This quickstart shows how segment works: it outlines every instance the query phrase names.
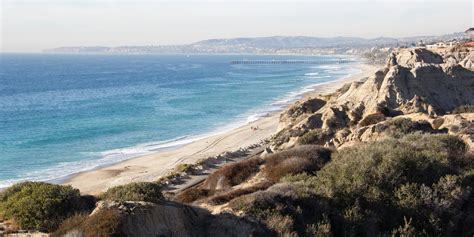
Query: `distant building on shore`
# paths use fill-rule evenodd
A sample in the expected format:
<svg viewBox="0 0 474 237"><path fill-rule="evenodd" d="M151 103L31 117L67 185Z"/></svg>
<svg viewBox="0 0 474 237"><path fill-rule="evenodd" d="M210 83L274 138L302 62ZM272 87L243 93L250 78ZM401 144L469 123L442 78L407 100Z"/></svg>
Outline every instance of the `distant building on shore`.
<svg viewBox="0 0 474 237"><path fill-rule="evenodd" d="M439 42L432 44L426 45L424 46L428 49L433 49L442 48L451 47L459 43L455 40L450 40L452 41L444 42Z"/></svg>
<svg viewBox="0 0 474 237"><path fill-rule="evenodd" d="M470 27L472 28L467 29L465 32L468 36L471 41L474 40L474 28Z"/></svg>

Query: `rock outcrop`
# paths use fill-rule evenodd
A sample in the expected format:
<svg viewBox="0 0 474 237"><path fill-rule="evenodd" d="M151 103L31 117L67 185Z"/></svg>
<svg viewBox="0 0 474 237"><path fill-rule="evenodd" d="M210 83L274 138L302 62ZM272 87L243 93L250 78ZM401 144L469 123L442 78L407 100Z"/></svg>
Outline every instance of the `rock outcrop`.
<svg viewBox="0 0 474 237"><path fill-rule="evenodd" d="M244 237L253 236L262 236L268 234L265 229L256 224L233 215L227 214L212 215L209 211L196 207L173 202L165 201L156 204L145 202L117 202L103 201L98 203L96 208L91 215L105 209L116 211L120 214L120 230L118 231L126 236L174 236L178 237L195 236L240 236Z"/></svg>
<svg viewBox="0 0 474 237"><path fill-rule="evenodd" d="M278 150L293 146L297 141L298 137L311 130L320 129L330 136L326 144L338 147L349 140L361 138L361 130L366 131L368 127L393 117L417 113L427 114L429 118L440 117L450 113L459 106L474 104L474 70L473 66L474 50L467 48L452 48L441 51L431 51L424 48L412 48L395 50L388 58L386 66L367 79L346 85L333 94L311 99L298 103L287 111L281 118L280 131L274 139L273 148Z"/></svg>

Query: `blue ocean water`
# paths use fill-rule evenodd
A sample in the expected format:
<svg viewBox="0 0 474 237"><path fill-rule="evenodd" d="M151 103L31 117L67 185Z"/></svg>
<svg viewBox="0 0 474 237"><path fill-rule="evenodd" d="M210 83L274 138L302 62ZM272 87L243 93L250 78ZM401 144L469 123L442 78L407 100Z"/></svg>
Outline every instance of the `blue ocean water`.
<svg viewBox="0 0 474 237"><path fill-rule="evenodd" d="M352 64L310 65L230 65L230 60L249 59L282 59L286 60L319 59L323 57L283 56L253 56L231 55L221 56L199 55L61 55L39 54L0 54L0 188L22 180L49 180L112 163L168 147L186 143L194 139L238 126L281 108L296 99L302 92L310 90L312 86L338 79L356 71ZM337 60L338 58L324 56L328 60Z"/></svg>

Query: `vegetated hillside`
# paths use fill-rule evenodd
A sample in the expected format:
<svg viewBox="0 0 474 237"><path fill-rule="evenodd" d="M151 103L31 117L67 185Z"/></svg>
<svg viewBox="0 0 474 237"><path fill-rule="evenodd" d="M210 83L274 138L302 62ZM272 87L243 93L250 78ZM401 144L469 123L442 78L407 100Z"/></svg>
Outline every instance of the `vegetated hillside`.
<svg viewBox="0 0 474 237"><path fill-rule="evenodd" d="M422 36L402 38L379 37L370 39L354 37L322 37L300 36L281 36L214 39L204 40L189 44L181 45L166 45L132 46L107 47L97 46L85 46L63 47L49 49L45 49L44 52L49 53L136 53L144 54L151 53L173 54L180 53L186 54L197 53L256 53L275 54L302 53L311 55L325 53L323 54L334 53L347 53L351 54L358 51L357 49L366 49L374 47L396 47L414 45L420 41L429 42L449 41L455 39L461 40L466 38L465 32L457 32L457 33L435 36Z"/></svg>
<svg viewBox="0 0 474 237"><path fill-rule="evenodd" d="M345 86L333 94L301 101L282 113L280 131L272 139L270 147L260 156L226 165L209 175L203 183L176 194L172 200L206 209L215 216L225 215L238 225L229 232L228 225L220 224L215 226L222 236L465 236L474 235L474 195L472 190L474 183L474 157L472 153L474 88L473 53L470 49L458 48L437 52L421 49L402 49L393 53L387 60L386 66L369 78ZM209 236L207 231L187 232L186 236ZM147 211L153 215L169 216L163 210L155 211L150 207ZM146 223L150 226L155 226L163 222L158 218ZM130 228L143 229L138 223ZM126 215L123 220L136 217ZM171 224L164 228L175 229Z"/></svg>
<svg viewBox="0 0 474 237"><path fill-rule="evenodd" d="M371 77L346 85L333 94L309 98L297 103L282 114L279 132L272 138L269 147L261 155L223 166L208 176L202 183L177 193L166 201L160 183L134 183L110 189L99 197L94 211L90 212L90 204L95 198L79 196L78 191L70 188L38 183L21 184L6 190L0 197L0 214L28 228L53 231L55 236L474 236L474 156L473 152L474 124L474 50L462 46L433 52L422 48L397 50L390 55L385 66ZM81 200L82 205L76 205L68 200Z"/></svg>
<svg viewBox="0 0 474 237"><path fill-rule="evenodd" d="M461 47L435 52L421 48L413 49L401 49L390 55L385 66L371 77L345 86L333 94L300 101L282 114L280 130L272 139L271 150L260 157L228 165L210 175L203 184L181 192L176 196L176 200L207 208L215 213L229 212L260 224L274 236L471 236L474 232L473 200L474 157L472 153L474 133L474 74L472 64L474 54L471 49Z"/></svg>

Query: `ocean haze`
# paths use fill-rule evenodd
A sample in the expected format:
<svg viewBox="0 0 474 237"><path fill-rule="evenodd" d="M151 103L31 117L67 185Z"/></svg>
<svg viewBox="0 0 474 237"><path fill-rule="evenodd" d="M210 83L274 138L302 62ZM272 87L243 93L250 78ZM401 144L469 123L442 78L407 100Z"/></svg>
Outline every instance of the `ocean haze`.
<svg viewBox="0 0 474 237"><path fill-rule="evenodd" d="M311 2L307 1L292 2L282 1L260 1L256 2L242 1L225 2L221 1L161 1L157 2L141 1L134 3L127 1L20 1L2 0L2 52L37 52L44 49L66 46L95 46L100 45L110 47L126 45L155 45L188 44L206 39L245 37L258 37L276 35L296 36L301 35L324 37L344 36L370 38L385 37L403 37L419 35L437 35L465 30L473 25L473 10L472 1L384 1L380 2L322 1Z"/></svg>

